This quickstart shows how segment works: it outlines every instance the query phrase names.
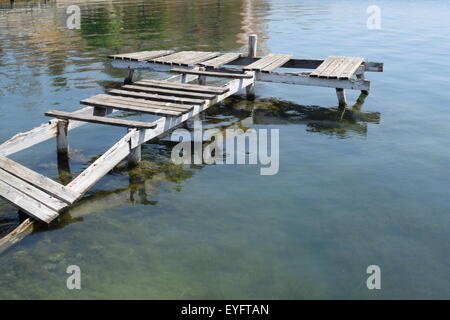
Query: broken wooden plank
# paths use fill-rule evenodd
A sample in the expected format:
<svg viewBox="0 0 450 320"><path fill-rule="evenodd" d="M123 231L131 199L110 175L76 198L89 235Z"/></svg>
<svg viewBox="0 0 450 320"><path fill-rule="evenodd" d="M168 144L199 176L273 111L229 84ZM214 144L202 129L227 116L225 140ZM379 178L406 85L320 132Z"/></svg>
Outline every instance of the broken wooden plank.
<svg viewBox="0 0 450 320"><path fill-rule="evenodd" d="M42 203L30 197L25 193L15 188L13 188L8 184L0 180L0 195L14 205L18 207L29 215L38 220L47 223L49 223L56 218L59 214Z"/></svg>
<svg viewBox="0 0 450 320"><path fill-rule="evenodd" d="M163 95L167 95L179 97L185 97L202 99L206 99L210 100L215 98L217 96L213 94L212 94L193 92L177 90L162 89L144 86L132 85L125 85L121 87L123 89L136 91L154 93Z"/></svg>
<svg viewBox="0 0 450 320"><path fill-rule="evenodd" d="M240 53L226 53L212 59L207 60L200 63L199 64L206 67L219 68L222 66L235 60L242 56L242 54Z"/></svg>
<svg viewBox="0 0 450 320"><path fill-rule="evenodd" d="M64 202L37 188L23 180L13 175L2 169L0 169L0 180L7 184L12 188L18 189L20 191L25 193L32 198L44 204L51 209L57 212L59 212L64 208L69 205L65 202Z"/></svg>
<svg viewBox="0 0 450 320"><path fill-rule="evenodd" d="M151 80L142 79L142 80L136 82L133 84L160 88L178 90L183 90L187 91L204 93L219 94L223 94L228 90L224 87L218 87L202 85L191 84L185 83L174 83L165 81Z"/></svg>
<svg viewBox="0 0 450 320"><path fill-rule="evenodd" d="M50 110L45 113L46 116L50 116L55 117L61 119L67 119L87 122L108 125L124 127L133 128L146 128L148 129L156 127L154 123L127 120L97 116L93 116L79 115L73 113L60 111L56 110Z"/></svg>
<svg viewBox="0 0 450 320"><path fill-rule="evenodd" d="M0 254L22 239L26 236L30 234L36 229L37 223L36 221L31 218L27 218L22 222L12 231L2 238L0 240Z"/></svg>
<svg viewBox="0 0 450 320"><path fill-rule="evenodd" d="M14 175L38 188L55 197L70 204L77 200L81 195L75 192L69 188L38 173L14 161L4 157L0 156L0 168Z"/></svg>
<svg viewBox="0 0 450 320"><path fill-rule="evenodd" d="M233 78L240 79L244 79L242 78L248 79L253 78L253 75L249 73L241 73L223 72L201 71L197 70L185 69L178 68L174 68L169 71L173 73L192 74L201 76L218 77Z"/></svg>
<svg viewBox="0 0 450 320"><path fill-rule="evenodd" d="M203 104L206 100L198 99L186 98L170 96L138 92L127 90L123 90L113 89L109 91L108 90L108 94L113 95L145 99L151 101L155 105L159 105L157 104L164 105L160 102L172 102L180 104L196 105Z"/></svg>

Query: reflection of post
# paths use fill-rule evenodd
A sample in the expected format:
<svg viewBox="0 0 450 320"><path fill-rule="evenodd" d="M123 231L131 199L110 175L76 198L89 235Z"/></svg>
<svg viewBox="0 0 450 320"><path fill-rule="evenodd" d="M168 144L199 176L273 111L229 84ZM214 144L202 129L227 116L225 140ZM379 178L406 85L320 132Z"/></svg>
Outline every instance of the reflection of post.
<svg viewBox="0 0 450 320"><path fill-rule="evenodd" d="M132 80L134 72L134 69L129 69L128 75L127 76L124 81L124 84L131 84L133 83Z"/></svg>
<svg viewBox="0 0 450 320"><path fill-rule="evenodd" d="M257 35L255 34L251 34L250 36L249 34L248 45L248 57L252 58L256 56L257 46ZM254 100L255 98L255 82L246 87L247 100Z"/></svg>

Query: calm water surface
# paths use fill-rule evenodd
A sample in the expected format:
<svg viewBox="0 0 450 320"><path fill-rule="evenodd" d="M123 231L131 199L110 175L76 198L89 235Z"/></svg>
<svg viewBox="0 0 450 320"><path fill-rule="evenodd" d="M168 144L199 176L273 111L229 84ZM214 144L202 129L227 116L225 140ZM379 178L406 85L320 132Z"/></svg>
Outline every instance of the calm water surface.
<svg viewBox="0 0 450 320"><path fill-rule="evenodd" d="M170 163L171 142L161 141L144 145L142 166L130 172L119 168L103 179L53 226L29 236L0 256L0 298L147 298L152 299L231 298L450 298L450 223L449 200L450 124L449 99L450 6L447 1L315 1L274 0L248 1L142 1L77 1L82 13L81 30L66 29L66 9L73 1L17 2L12 9L9 1L0 1L0 141L47 121L44 112L50 109L72 111L79 107L79 100L120 85L125 71L111 68L106 57L114 53L153 49L244 51L247 34L257 32L260 52L295 53L296 57L323 58L329 55L353 55L385 63L385 73L367 73L373 88L361 112L347 112L341 120L336 108L337 101L333 89L258 83L255 104L236 97L208 111L202 122L209 127L239 126L280 129L280 172L273 176L259 176L259 166L208 165L185 168ZM123 134L123 129L89 125L71 133L71 173L76 176ZM50 141L16 154L11 158L55 179L71 179L57 173L54 141ZM66 268L73 263L82 269L82 291L69 291L66 287ZM366 268L373 263L382 269L382 290L370 291L366 288ZM19 223L15 210L4 202L0 203L0 233ZM367 5L376 4L382 8L382 30L366 29ZM166 75L140 71L136 77L161 78ZM356 99L356 92L348 92L349 101Z"/></svg>

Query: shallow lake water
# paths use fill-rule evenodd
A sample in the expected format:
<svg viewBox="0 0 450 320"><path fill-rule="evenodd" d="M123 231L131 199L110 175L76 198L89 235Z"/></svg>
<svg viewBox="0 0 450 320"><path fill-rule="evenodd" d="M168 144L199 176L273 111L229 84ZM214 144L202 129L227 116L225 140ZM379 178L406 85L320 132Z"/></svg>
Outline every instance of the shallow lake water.
<svg viewBox="0 0 450 320"><path fill-rule="evenodd" d="M405 298L450 298L450 214L449 209L450 115L449 8L448 1L296 1L292 0L228 1L142 1L124 1L42 1L18 2L0 1L0 141L48 121L43 112L52 109L72 111L79 107L79 100L121 85L126 71L112 68L106 56L117 53L161 49L245 52L247 34L258 33L260 53L291 53L300 58L324 58L331 55L359 56L386 64L384 72L365 74L372 81L371 92L361 110L339 114L334 89L264 83L257 83L257 100L249 103L244 96L232 98L208 111L201 121L209 128L238 127L280 129L280 167L277 175L261 176L258 165L204 165L184 167L171 163L169 140L144 144L142 165L131 172L119 167L99 182L53 226L40 229L0 255L0 299L59 298L204 299ZM79 173L126 132L122 129L89 124L70 133L72 176ZM43 174L59 180L53 139L30 149L14 154L11 158ZM0 201L0 233L19 223L16 209ZM66 267L77 264L82 270L82 290L68 290ZM367 290L368 265L379 265L382 273L382 290ZM74 3L81 8L81 29L66 28L66 8ZM374 4L381 8L381 30L367 29L367 6ZM138 71L136 78L163 78L168 75ZM354 102L359 92L348 91L348 101Z"/></svg>

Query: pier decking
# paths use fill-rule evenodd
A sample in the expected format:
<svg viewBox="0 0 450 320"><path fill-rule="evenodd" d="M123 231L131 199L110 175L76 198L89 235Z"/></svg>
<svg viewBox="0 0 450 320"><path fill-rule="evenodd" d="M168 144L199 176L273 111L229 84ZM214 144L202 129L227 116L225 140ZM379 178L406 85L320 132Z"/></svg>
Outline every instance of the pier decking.
<svg viewBox="0 0 450 320"><path fill-rule="evenodd" d="M324 60L296 59L290 54L270 54L263 57L256 57L256 37L250 36L248 54L195 51L184 51L176 52L172 50L147 51L113 55L109 57L113 66L131 70L124 85L119 88L81 100L81 104L87 106L72 112L49 110L46 115L55 118L46 123L25 133L20 133L0 145L0 195L37 221L49 223L59 216L62 211L76 201L98 181L126 157L130 166L136 165L140 160L140 146L151 139L166 134L187 120L241 90L246 88L248 98L253 100L255 93L255 81L262 81L336 88L340 106L346 105L344 89L360 90L364 94L369 94L370 82L363 77L366 71L382 72L383 63L369 62L357 57L330 57ZM123 127L127 128L127 133L122 138L78 176L66 185L54 181L7 158L10 155L56 136L58 157L68 159L68 132L87 123L95 123ZM146 69L177 74L165 80L146 80L132 81L134 69ZM156 120L150 122L125 120L108 116L117 111L128 111L159 116ZM207 78L221 78L228 79L227 84L220 86L206 85ZM296 69L312 69L312 72L277 72L277 68ZM0 243L0 247L10 241L2 239ZM192 80L198 80L198 84L191 84ZM25 223L30 224L28 218Z"/></svg>

